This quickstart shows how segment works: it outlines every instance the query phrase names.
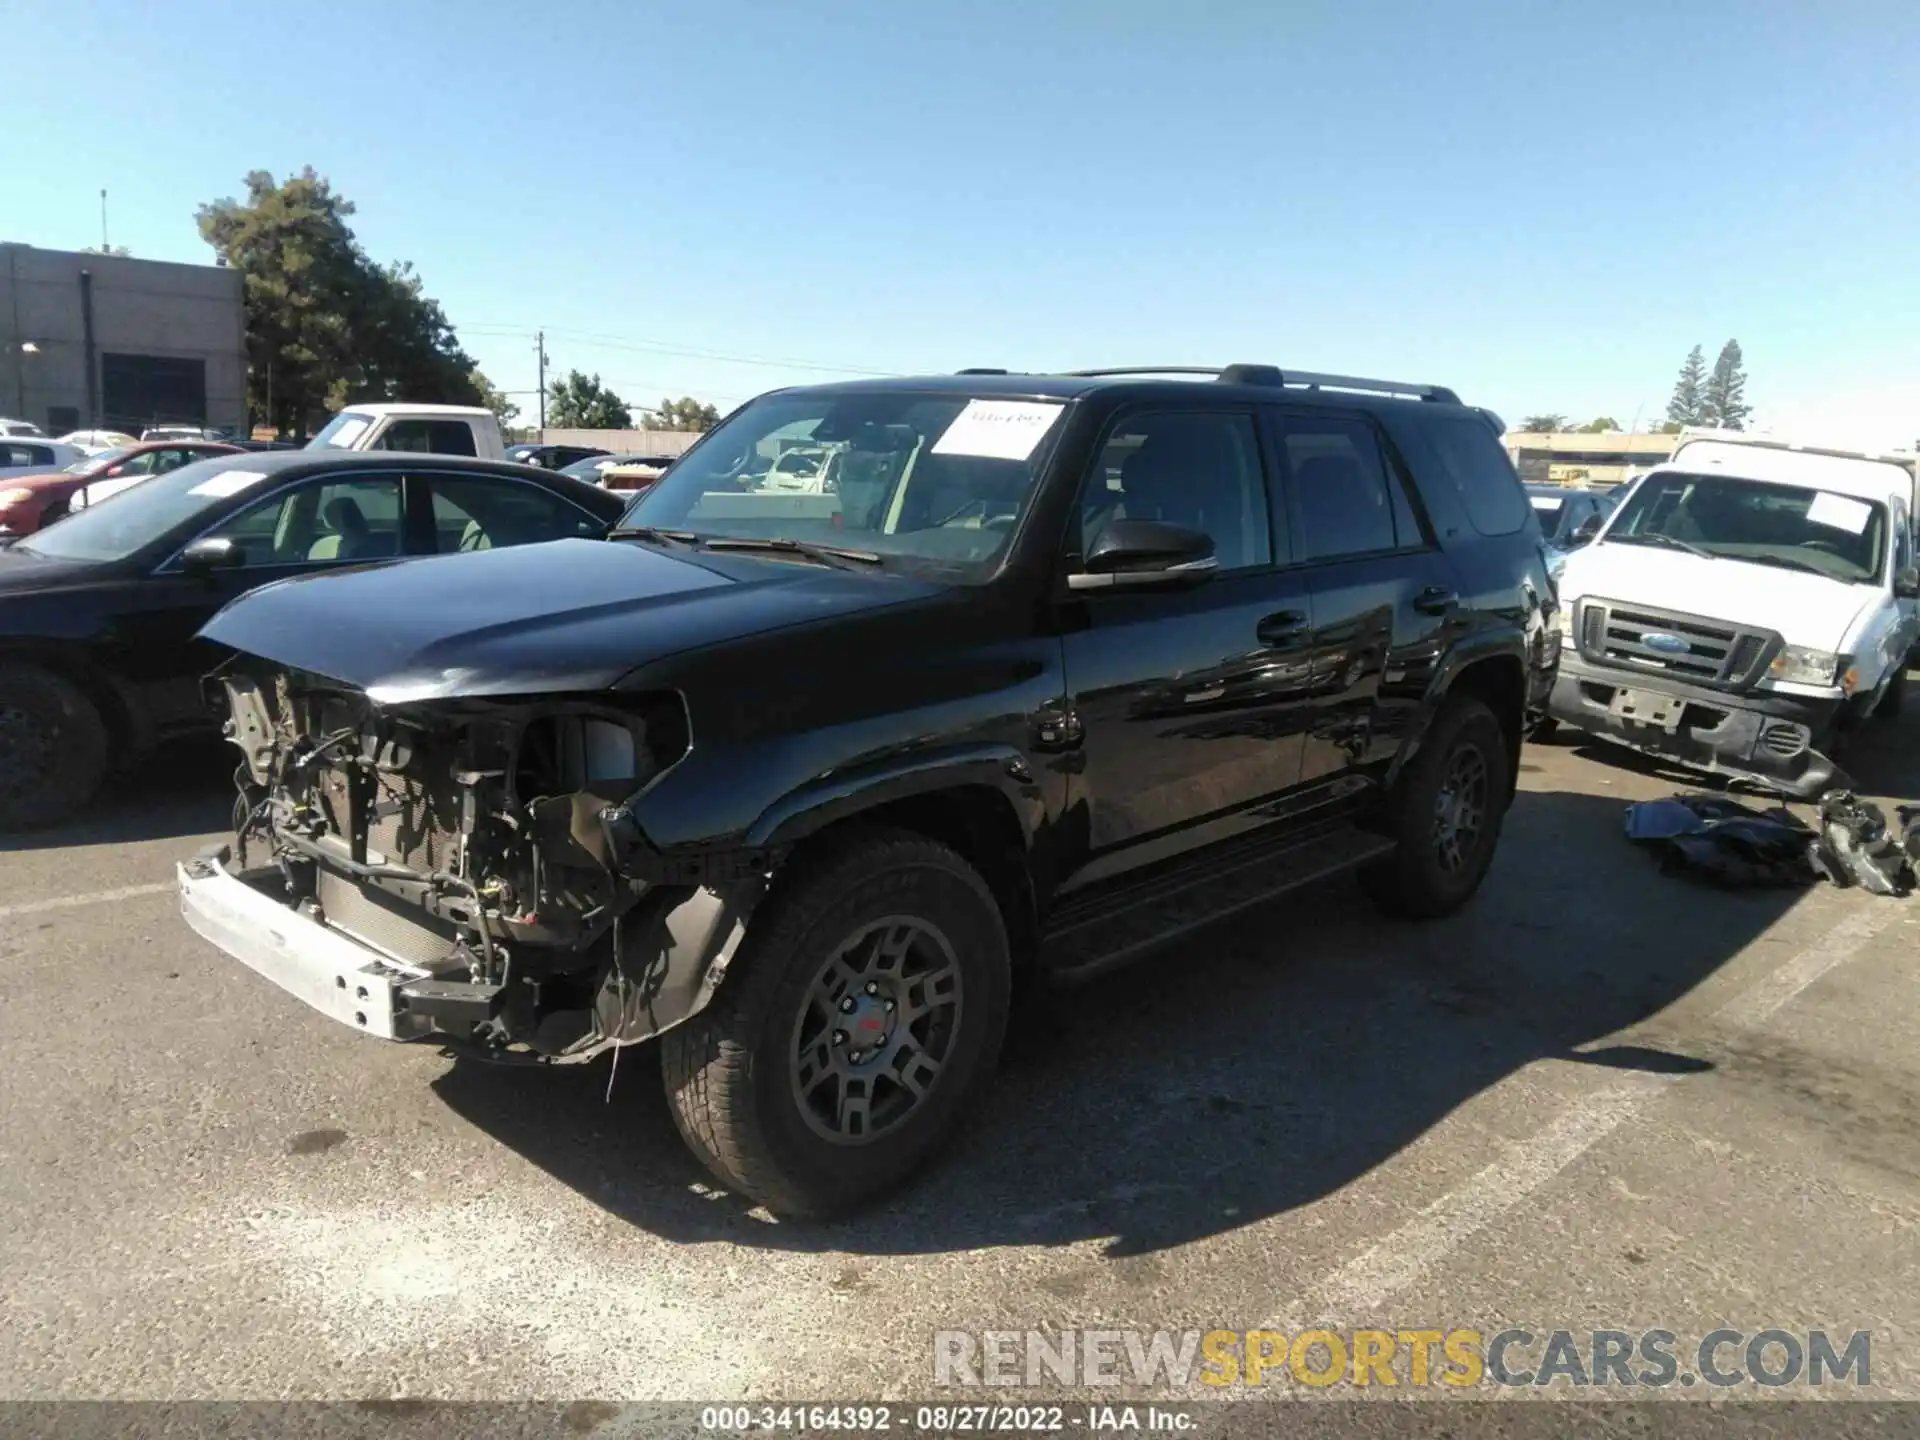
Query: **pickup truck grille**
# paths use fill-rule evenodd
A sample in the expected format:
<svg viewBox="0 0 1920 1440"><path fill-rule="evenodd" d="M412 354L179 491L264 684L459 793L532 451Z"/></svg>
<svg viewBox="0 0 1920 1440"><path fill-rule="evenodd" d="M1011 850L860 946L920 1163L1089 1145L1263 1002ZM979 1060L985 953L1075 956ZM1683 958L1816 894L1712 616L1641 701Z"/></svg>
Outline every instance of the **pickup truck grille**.
<svg viewBox="0 0 1920 1440"><path fill-rule="evenodd" d="M1588 662L1638 673L1662 673L1678 681L1712 688L1745 690L1760 678L1783 642L1777 633L1704 617L1601 599L1591 599L1581 602L1577 631L1580 653Z"/></svg>

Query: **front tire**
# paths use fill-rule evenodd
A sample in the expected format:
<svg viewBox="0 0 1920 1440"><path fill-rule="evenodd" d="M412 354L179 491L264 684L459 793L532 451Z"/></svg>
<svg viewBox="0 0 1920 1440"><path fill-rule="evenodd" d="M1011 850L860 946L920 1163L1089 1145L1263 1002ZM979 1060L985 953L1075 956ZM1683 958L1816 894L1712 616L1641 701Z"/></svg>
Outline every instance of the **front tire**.
<svg viewBox="0 0 1920 1440"><path fill-rule="evenodd" d="M1881 699L1873 712L1876 719L1887 720L1895 719L1902 713L1906 683L1906 668L1903 664L1895 670Z"/></svg>
<svg viewBox="0 0 1920 1440"><path fill-rule="evenodd" d="M692 1150L722 1182L784 1218L822 1218L853 1209L907 1179L953 1131L994 1070L1005 1035L1011 955L1001 912L980 875L947 846L905 832L873 831L847 837L811 859L804 857L752 922L733 976L706 1010L662 1036L663 1076L676 1125Z"/></svg>
<svg viewBox="0 0 1920 1440"><path fill-rule="evenodd" d="M1445 701L1422 747L1402 776L1390 828L1396 848L1387 859L1360 872L1363 888L1379 909L1402 918L1436 918L1456 911L1477 891L1491 863L1510 793L1511 773L1505 734L1493 711L1476 697L1460 696Z"/></svg>
<svg viewBox="0 0 1920 1440"><path fill-rule="evenodd" d="M92 800L108 771L109 734L98 708L80 688L57 673L28 664L0 664L0 832L31 828L70 818Z"/></svg>

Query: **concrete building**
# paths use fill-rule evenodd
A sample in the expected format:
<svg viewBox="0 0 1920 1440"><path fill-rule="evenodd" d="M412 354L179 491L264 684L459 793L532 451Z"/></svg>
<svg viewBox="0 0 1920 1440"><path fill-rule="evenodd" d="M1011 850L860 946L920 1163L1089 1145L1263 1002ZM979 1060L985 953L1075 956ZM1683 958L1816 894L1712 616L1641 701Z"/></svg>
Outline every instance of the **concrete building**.
<svg viewBox="0 0 1920 1440"><path fill-rule="evenodd" d="M243 301L240 276L231 269L40 249L12 242L0 245L0 415L32 421L55 435L77 428L113 428L136 433L158 422L244 427L247 421Z"/></svg>
<svg viewBox="0 0 1920 1440"><path fill-rule="evenodd" d="M1649 434L1558 432L1509 432L1503 441L1524 482L1606 486L1629 481L1671 458L1679 440L1679 435Z"/></svg>

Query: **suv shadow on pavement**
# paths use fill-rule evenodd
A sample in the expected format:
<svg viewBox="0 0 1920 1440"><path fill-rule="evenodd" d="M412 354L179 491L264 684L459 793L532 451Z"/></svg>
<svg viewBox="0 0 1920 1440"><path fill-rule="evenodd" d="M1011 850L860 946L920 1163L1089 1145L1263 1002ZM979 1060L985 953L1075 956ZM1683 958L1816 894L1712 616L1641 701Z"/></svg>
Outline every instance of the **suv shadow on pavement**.
<svg viewBox="0 0 1920 1440"><path fill-rule="evenodd" d="M1387 1160L1478 1093L1539 1059L1685 1074L1713 1068L1707 1061L1611 1039L1682 997L1782 916L1800 892L1717 892L1666 876L1622 838L1622 800L1581 793L1520 793L1492 872L1477 901L1452 919L1418 927L1380 920L1349 882L1320 885L1216 925L1123 971L1068 993L1034 995L1018 1008L995 1093L950 1153L917 1182L850 1220L820 1225L770 1224L714 1190L676 1138L645 1047L625 1054L608 1104L606 1065L533 1077L460 1063L434 1083L453 1110L622 1220L669 1239L885 1255L1105 1239L1108 1258L1147 1254L1241 1227L1323 1198Z"/></svg>

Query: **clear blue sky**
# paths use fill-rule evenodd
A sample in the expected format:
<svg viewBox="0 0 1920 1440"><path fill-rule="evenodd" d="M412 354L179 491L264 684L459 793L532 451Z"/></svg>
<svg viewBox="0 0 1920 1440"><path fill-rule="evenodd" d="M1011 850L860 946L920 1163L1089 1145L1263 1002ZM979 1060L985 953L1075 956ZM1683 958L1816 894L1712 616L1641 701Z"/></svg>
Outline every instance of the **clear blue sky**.
<svg viewBox="0 0 1920 1440"><path fill-rule="evenodd" d="M0 237L64 249L99 243L98 189L109 189L111 239L144 257L204 261L194 207L240 190L245 171L313 165L358 205L357 233L377 258L412 259L496 384L532 389L532 330L545 326L554 364L598 371L632 401L687 391L722 402L830 372L671 353L686 350L871 370L1257 360L1441 381L1504 413L1653 414L1689 346L1741 339L1761 415L1847 414L1920 437L1920 13L1916 0L1636 0L1598 5L1565 0L1245 0L1110 0L620 3L616 0L343 0L333 6L10 0L7 140L0 147Z"/></svg>

